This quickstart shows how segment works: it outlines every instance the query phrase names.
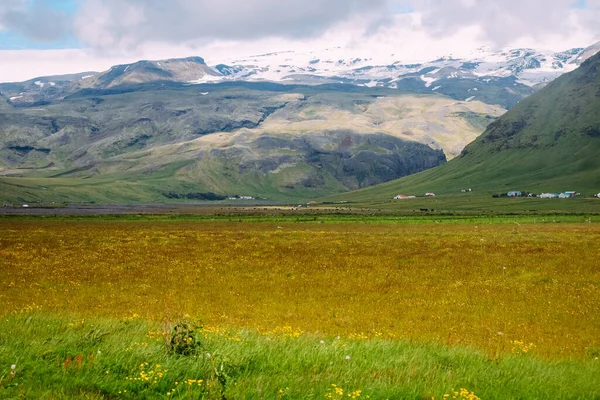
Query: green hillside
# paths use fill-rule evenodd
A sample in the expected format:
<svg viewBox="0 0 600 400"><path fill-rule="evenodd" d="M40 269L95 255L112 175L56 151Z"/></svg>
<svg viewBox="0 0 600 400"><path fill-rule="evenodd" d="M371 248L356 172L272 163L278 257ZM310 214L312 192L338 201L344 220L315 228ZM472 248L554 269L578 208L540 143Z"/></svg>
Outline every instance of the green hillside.
<svg viewBox="0 0 600 400"><path fill-rule="evenodd" d="M459 208L467 198L485 208L481 200L511 190L519 190L536 193L547 192L577 191L586 195L600 192L600 53L587 61L578 69L559 78L539 92L526 99L488 127L485 133L468 146L459 157L442 166L414 175L373 187L327 198L326 201L343 201L368 203L387 202L398 194L422 196L425 192L435 192L440 203L440 195ZM414 201L409 200L404 207L414 207ZM465 194L460 191L470 188L474 191Z"/></svg>

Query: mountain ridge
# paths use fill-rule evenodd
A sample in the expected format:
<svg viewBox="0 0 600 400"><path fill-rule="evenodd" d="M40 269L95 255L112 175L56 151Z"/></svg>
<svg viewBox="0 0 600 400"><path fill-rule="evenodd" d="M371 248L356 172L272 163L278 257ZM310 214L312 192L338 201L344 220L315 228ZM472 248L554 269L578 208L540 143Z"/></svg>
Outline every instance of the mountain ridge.
<svg viewBox="0 0 600 400"><path fill-rule="evenodd" d="M512 49L496 52L483 48L473 51L468 58L441 57L432 61L420 63L403 63L394 54L375 61L371 58L351 56L337 48L298 54L292 51L270 53L249 57L217 61L213 66L208 66L202 57L192 57L151 61L143 60L132 63L113 66L108 71L35 78L21 83L0 83L0 93L9 104L16 106L29 106L59 100L82 89L106 89L128 84L166 81L193 84L232 81L276 82L288 84L316 85L321 84L347 84L361 86L381 87L403 91L412 91L420 93L440 93L461 101L479 100L509 108L562 74L570 71L586 59L600 50L600 41L592 46L559 52L538 51L533 49Z"/></svg>
<svg viewBox="0 0 600 400"><path fill-rule="evenodd" d="M589 194L600 192L600 115L600 52L584 62L573 72L563 75L535 94L520 103L490 125L482 135L466 147L461 156L442 166L407 177L370 188L329 198L333 201L383 201L391 199L397 193L417 193L428 191L444 196L457 196L461 189L470 188L480 197L512 190L521 190L531 192L559 192L571 190ZM468 193L461 196L469 197L474 195Z"/></svg>

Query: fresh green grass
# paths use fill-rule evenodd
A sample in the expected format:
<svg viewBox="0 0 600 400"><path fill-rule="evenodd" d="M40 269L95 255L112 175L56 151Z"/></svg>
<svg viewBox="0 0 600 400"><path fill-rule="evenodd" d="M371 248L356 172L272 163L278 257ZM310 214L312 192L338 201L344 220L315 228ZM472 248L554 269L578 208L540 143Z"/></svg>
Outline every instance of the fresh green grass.
<svg viewBox="0 0 600 400"><path fill-rule="evenodd" d="M101 203L105 204L124 203L143 203L164 202L164 197L160 195L159 188L169 189L174 186L163 180L136 181L97 179L53 178L0 178L0 185L1 201L5 203L14 204L43 202L45 204L55 203L59 204L70 203Z"/></svg>
<svg viewBox="0 0 600 400"><path fill-rule="evenodd" d="M593 358L586 361L548 361L522 353L491 358L475 350L460 347L448 348L439 345L396 340L327 337L319 334L305 334L286 327L269 332L260 333L246 330L197 329L198 335L187 356L178 354L167 346L170 327L133 318L121 320L79 318L73 315L59 317L34 312L5 317L0 322L0 398L70 399L74 398L103 399L175 398L186 399L326 399L329 392L334 399L351 398L394 399L438 399L462 387L482 399L600 399L600 361ZM332 384L343 390L343 396L338 396ZM17 366L12 376L11 365Z"/></svg>
<svg viewBox="0 0 600 400"><path fill-rule="evenodd" d="M391 182L361 190L329 197L323 201L347 201L355 203L371 203L391 200L398 194L423 196L427 192L435 192L439 197L435 199L420 199L418 204L434 204L441 199L455 199L455 205L450 201L446 203L456 209L486 210L519 209L523 210L536 209L581 210L580 205L586 204L590 205L599 203L575 203L562 201L537 199L493 199L492 194L500 194L512 190L518 190L536 193L555 192L574 190L586 195L597 194L600 190L600 160L598 156L597 140L593 139L586 144L582 142L577 152L573 153L572 148L552 147L543 151L532 149L518 149L489 154L472 154L453 160L442 166ZM395 202L401 208L403 203L415 204L414 200ZM471 188L473 192L464 194L460 191ZM594 205L587 210L597 209Z"/></svg>

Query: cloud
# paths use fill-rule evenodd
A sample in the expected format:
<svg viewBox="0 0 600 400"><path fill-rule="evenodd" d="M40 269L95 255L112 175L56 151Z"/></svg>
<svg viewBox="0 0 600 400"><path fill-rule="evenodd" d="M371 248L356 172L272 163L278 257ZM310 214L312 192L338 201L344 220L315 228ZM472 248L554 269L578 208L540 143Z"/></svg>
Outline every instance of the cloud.
<svg viewBox="0 0 600 400"><path fill-rule="evenodd" d="M450 35L467 26L475 25L481 27L481 38L490 42L497 47L504 47L522 38L527 37L543 41L549 36L561 36L566 37L584 29L588 31L591 36L600 36L600 0L588 0L584 3L578 0L422 0L399 1L410 4L422 14L422 26L438 37Z"/></svg>
<svg viewBox="0 0 600 400"><path fill-rule="evenodd" d="M558 50L587 46L600 39L600 0L502 0L194 0L76 0L77 8L66 14L49 8L57 0L0 0L0 30L20 34L41 41L57 40L62 36L70 34L76 38L67 43L82 43L86 49L58 51L0 51L0 80L26 80L35 76L105 69L115 64L131 62L141 59L160 59L200 55L210 63L229 62L255 54L289 50L305 53L325 48L336 49L345 56L370 57L376 64L390 61L423 62L445 55L466 57L479 46L506 47L529 47ZM42 47L69 47L52 45Z"/></svg>
<svg viewBox="0 0 600 400"><path fill-rule="evenodd" d="M322 34L336 24L357 16L366 23L366 28L371 29L386 20L387 0L222 0L174 0L170 1L158 0L86 0L80 8L75 21L76 32L80 40L93 47L104 49L135 47L145 42L157 41L178 43L191 41L232 40L250 40L267 37L306 38L314 37Z"/></svg>
<svg viewBox="0 0 600 400"><path fill-rule="evenodd" d="M524 40L548 42L550 38L583 37L582 31L589 37L600 39L600 0L342 0L81 0L77 2L78 7L72 15L51 7L58 0L0 0L0 29L15 32L39 42L57 41L71 35L85 46L104 53L127 54L138 48L158 43L175 45L204 46L210 43L226 41L250 42L265 39L305 40L326 36L338 31L337 42L350 42L374 36L398 23L397 15L409 14L419 15L419 23L413 27L416 32L425 31L433 38L446 39L467 28L478 32L478 40L499 48Z"/></svg>
<svg viewBox="0 0 600 400"><path fill-rule="evenodd" d="M51 8L44 2L29 2L25 0L2 0L0 7L0 29L13 33L22 35L29 39L39 42L52 42L66 39L71 34L72 28L72 18L64 11Z"/></svg>

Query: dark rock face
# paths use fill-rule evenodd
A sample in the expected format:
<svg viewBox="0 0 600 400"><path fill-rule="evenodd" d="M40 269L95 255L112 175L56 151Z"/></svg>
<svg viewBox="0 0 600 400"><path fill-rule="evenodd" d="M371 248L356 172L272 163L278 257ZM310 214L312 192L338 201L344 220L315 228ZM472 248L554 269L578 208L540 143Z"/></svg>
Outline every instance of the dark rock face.
<svg viewBox="0 0 600 400"><path fill-rule="evenodd" d="M424 144L409 142L385 134L367 135L342 131L330 133L330 140L339 145L336 150L327 150L314 145L307 149L307 158L310 164L322 167L349 189L358 189L386 182L429 169L446 162L445 154L439 150L434 150Z"/></svg>
<svg viewBox="0 0 600 400"><path fill-rule="evenodd" d="M598 126L590 126L584 129L584 134L596 138L600 138L600 125L596 125Z"/></svg>
<svg viewBox="0 0 600 400"><path fill-rule="evenodd" d="M446 162L446 157L442 150L434 150L423 144L405 141L385 134L363 134L346 131L324 133L317 133L301 137L278 137L267 135L261 136L251 144L251 148L262 153L261 158L240 162L238 170L241 175L253 171L268 174L287 164L298 164L307 165L316 171L315 176L301 183L306 187L318 187L324 184L323 175L328 174L340 182L349 189L358 189L386 182L429 169ZM228 158L244 156L245 152L238 147L229 151L225 150L218 156ZM294 154L278 154L277 150L285 150Z"/></svg>

